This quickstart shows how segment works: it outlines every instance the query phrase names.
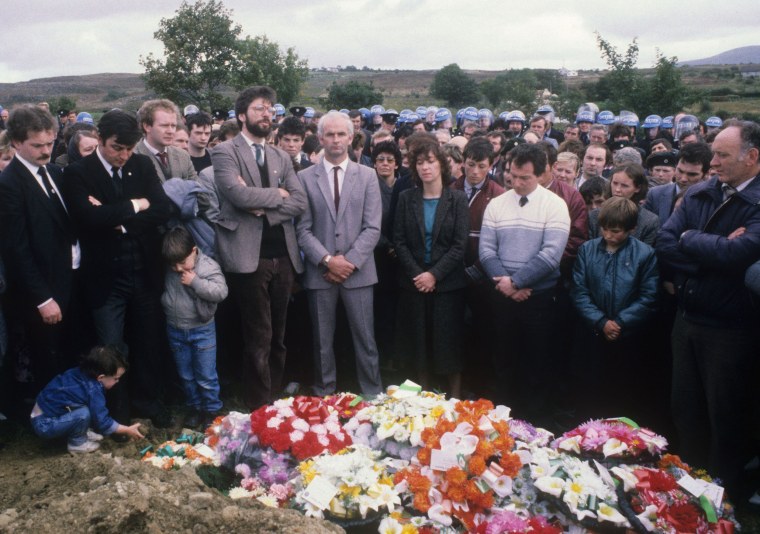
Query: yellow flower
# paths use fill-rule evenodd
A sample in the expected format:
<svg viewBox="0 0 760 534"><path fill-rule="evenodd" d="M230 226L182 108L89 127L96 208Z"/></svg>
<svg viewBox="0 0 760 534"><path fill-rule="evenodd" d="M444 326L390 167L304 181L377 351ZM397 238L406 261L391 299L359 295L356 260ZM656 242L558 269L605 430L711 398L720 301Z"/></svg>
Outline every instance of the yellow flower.
<svg viewBox="0 0 760 534"><path fill-rule="evenodd" d="M401 534L416 534L418 533L418 529L412 524L407 524L402 527Z"/></svg>

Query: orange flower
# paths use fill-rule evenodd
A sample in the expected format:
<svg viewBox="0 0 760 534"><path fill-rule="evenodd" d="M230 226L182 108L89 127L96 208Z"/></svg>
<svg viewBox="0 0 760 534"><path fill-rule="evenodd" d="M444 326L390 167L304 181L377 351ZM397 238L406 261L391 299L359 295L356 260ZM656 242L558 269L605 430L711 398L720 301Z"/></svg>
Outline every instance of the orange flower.
<svg viewBox="0 0 760 534"><path fill-rule="evenodd" d="M446 471L445 476L446 481L453 485L460 486L467 481L467 473L459 467L452 467Z"/></svg>
<svg viewBox="0 0 760 534"><path fill-rule="evenodd" d="M433 483L426 477L419 474L415 473L410 475L408 479L409 487L414 493L422 492L427 493Z"/></svg>
<svg viewBox="0 0 760 534"><path fill-rule="evenodd" d="M508 476L513 478L517 476L522 466L522 464L518 455L510 453L505 453L499 461L499 465L504 469L504 475Z"/></svg>
<svg viewBox="0 0 760 534"><path fill-rule="evenodd" d="M663 469L668 468L666 467L674 466L684 470L688 473L691 472L690 466L682 461L678 455L668 454L664 454L659 462L658 466Z"/></svg>
<svg viewBox="0 0 760 534"><path fill-rule="evenodd" d="M467 499L470 501L475 501L482 493L473 480L468 480L465 488Z"/></svg>
<svg viewBox="0 0 760 534"><path fill-rule="evenodd" d="M487 458L493 455L496 450L494 446L491 442L481 439L478 443L474 454Z"/></svg>
<svg viewBox="0 0 760 534"><path fill-rule="evenodd" d="M427 513L430 507L430 502L426 494L418 493L414 496L413 504L414 508L423 513Z"/></svg>
<svg viewBox="0 0 760 534"><path fill-rule="evenodd" d="M482 474L486 469L486 465L484 460L482 456L476 454L471 457L469 463L469 470L473 475L478 476Z"/></svg>
<svg viewBox="0 0 760 534"><path fill-rule="evenodd" d="M417 457L421 464L426 465L430 465L430 458L431 454L430 449L426 448L420 448L417 453Z"/></svg>
<svg viewBox="0 0 760 534"><path fill-rule="evenodd" d="M449 499L455 502L464 502L466 498L466 494L465 490L461 487L455 486L450 486L447 492L446 492Z"/></svg>

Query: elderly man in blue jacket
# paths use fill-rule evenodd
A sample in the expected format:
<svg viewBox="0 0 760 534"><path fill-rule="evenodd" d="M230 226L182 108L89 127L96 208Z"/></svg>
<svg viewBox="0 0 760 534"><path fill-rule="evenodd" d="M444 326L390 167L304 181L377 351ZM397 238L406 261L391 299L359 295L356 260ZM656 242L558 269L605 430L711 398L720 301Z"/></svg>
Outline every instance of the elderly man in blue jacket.
<svg viewBox="0 0 760 534"><path fill-rule="evenodd" d="M674 211L658 235L657 250L660 261L674 273L679 308L672 333L673 366L672 409L680 440L680 452L686 461L695 465L705 465L724 481L725 487L735 500L747 489L742 486L743 467L749 456L748 448L752 422L747 413L756 379L760 313L744 283L744 273L760 256L760 125L747 121L730 121L713 141L711 166L715 176L688 189L681 208Z"/></svg>

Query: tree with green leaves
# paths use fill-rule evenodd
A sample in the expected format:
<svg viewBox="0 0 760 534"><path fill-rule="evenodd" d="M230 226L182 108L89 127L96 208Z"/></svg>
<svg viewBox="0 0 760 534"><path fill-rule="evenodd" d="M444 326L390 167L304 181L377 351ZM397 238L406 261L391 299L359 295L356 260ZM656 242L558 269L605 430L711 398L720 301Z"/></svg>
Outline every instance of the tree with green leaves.
<svg viewBox="0 0 760 534"><path fill-rule="evenodd" d="M657 49L655 69L654 75L647 80L642 96L644 100L641 104L641 112L646 115L651 114L670 115L682 110L687 106L699 100L701 96L695 91L691 90L683 83L680 70L677 65L677 57L666 57Z"/></svg>
<svg viewBox="0 0 760 534"><path fill-rule="evenodd" d="M238 42L240 68L232 74L231 83L237 90L254 85L266 85L275 89L279 102L286 106L290 104L298 95L302 86L308 78L309 72L306 60L300 60L293 48L289 48L283 53L275 42L269 41L266 36L258 36L254 38L248 37Z"/></svg>
<svg viewBox="0 0 760 534"><path fill-rule="evenodd" d="M481 82L480 91L494 108L499 108L503 104L511 109L525 109L529 110L535 107L537 92L542 87L535 73L530 69L511 69L498 75L492 79Z"/></svg>
<svg viewBox="0 0 760 534"><path fill-rule="evenodd" d="M343 84L338 84L334 81L329 88L327 97L321 99L322 104L327 108L333 108L338 109L342 108L355 109L383 103L383 95L381 90L374 87L373 82L367 83L353 80Z"/></svg>
<svg viewBox="0 0 760 534"><path fill-rule="evenodd" d="M600 79L596 86L597 98L603 101L603 107L613 109L638 109L640 102L639 98L642 82L641 74L637 71L636 66L639 50L636 38L629 44L625 54L621 54L617 49L597 32L595 32L598 46L609 68L609 72Z"/></svg>
<svg viewBox="0 0 760 534"><path fill-rule="evenodd" d="M430 95L445 101L447 105L454 107L459 107L465 105L474 105L479 99L478 86L474 79L469 76L455 63L443 67L443 68L437 72L430 87Z"/></svg>
<svg viewBox="0 0 760 534"><path fill-rule="evenodd" d="M161 19L154 37L164 44L163 60L151 54L139 60L145 71L143 77L148 88L180 105L192 103L204 108L229 107L232 99L229 94L229 88L239 89L252 85L268 85L275 89L282 102L286 104L296 97L309 72L306 61L299 59L292 48L282 53L277 44L264 37L240 38L242 27L233 22L231 10L226 9L221 0L197 0L193 3L183 0L173 17Z"/></svg>
<svg viewBox="0 0 760 534"><path fill-rule="evenodd" d="M220 0L197 0L193 5L184 0L172 18L161 18L158 29L153 36L164 44L164 59L155 58L152 53L139 59L145 70L143 77L147 86L161 96L169 99L180 105L191 103L210 109L226 102L221 90L229 83L230 74L240 69L238 38L242 30L240 26L233 23L231 11L227 10Z"/></svg>

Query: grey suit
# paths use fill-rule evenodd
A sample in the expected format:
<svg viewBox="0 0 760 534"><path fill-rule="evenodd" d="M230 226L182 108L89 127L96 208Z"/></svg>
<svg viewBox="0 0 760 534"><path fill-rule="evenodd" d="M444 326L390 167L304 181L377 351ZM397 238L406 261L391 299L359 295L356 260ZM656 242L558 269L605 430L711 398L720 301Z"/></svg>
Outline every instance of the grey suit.
<svg viewBox="0 0 760 534"><path fill-rule="evenodd" d="M298 220L296 229L299 243L305 256L305 273L302 284L309 292L309 304L312 321L316 328L314 343L315 361L315 395L333 394L336 388L336 374L333 342L338 296L342 299L346 309L356 355L358 379L363 394L372 395L380 393L382 389L379 371L378 354L374 336L373 301L373 285L378 282L373 253L380 236L382 209L380 191L376 175L373 170L349 161L340 194L339 210L336 214L331 190L332 182L321 162L297 174L308 196L308 208ZM343 256L357 268L343 284L334 284L322 278L325 270L320 261L328 254Z"/></svg>
<svg viewBox="0 0 760 534"><path fill-rule="evenodd" d="M646 209L656 214L659 218L660 222L660 226L663 226L672 213L679 191L678 185L674 183L657 186L650 188L647 193L646 200L643 206Z"/></svg>
<svg viewBox="0 0 760 534"><path fill-rule="evenodd" d="M266 144L264 150L264 164L259 167L248 139L240 134L233 139L217 146L211 155L220 213L216 221L218 254L227 277L231 295L238 305L243 335L243 375L245 379L245 400L250 410L273 401L279 393L286 357L284 338L288 304L296 271L301 272L303 267L298 248L293 220L307 208L307 200L289 157L284 151ZM290 193L287 198L282 198L280 188Z"/></svg>
<svg viewBox="0 0 760 534"><path fill-rule="evenodd" d="M198 177L189 155L186 151L172 146L166 147L166 151L168 158L168 168L164 169L159 160L150 150L146 145L143 138L135 147L135 153L142 154L148 156L151 160L156 170L157 175L162 183L171 178L177 177L185 179L191 179L197 181Z"/></svg>

